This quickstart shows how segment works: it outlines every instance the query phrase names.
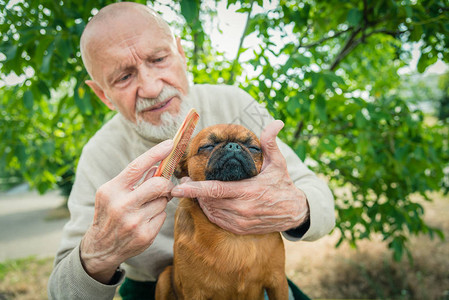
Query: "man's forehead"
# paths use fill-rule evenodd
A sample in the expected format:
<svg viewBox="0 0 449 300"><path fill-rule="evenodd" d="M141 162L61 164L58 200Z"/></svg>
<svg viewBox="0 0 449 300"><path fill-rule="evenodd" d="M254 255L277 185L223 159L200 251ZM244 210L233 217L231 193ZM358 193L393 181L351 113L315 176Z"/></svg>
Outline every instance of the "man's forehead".
<svg viewBox="0 0 449 300"><path fill-rule="evenodd" d="M130 27L122 28L116 31L108 29L92 40L88 48L92 70L92 73L96 73L96 68L101 65L109 71L108 74L102 74L109 77L113 71L115 72L119 68L121 69L126 68L133 63L133 59L137 58L142 59L153 57L164 51L171 51L176 44L174 37L168 34L158 26L149 26L145 27ZM98 70L103 73L107 70Z"/></svg>
<svg viewBox="0 0 449 300"><path fill-rule="evenodd" d="M140 30L144 28L150 28L154 30L158 29L171 35L171 30L167 23L154 11L142 5L133 5L137 3L125 3L117 3L104 8L95 16L92 19L86 27L86 31L92 31L93 35L97 35L103 33L108 33L127 32L135 30ZM128 4L123 6L119 4ZM112 7L115 9L106 9Z"/></svg>
<svg viewBox="0 0 449 300"><path fill-rule="evenodd" d="M160 39L165 35L174 41L174 38L168 25L157 13L146 7L135 3L127 3L117 3L104 8L89 22L83 35L81 40L83 56L83 59L86 64L86 68L91 69L96 62L104 59L105 51L109 51L115 48L116 50L121 48L126 49L127 45L136 44L136 39L152 40L156 43L160 43ZM143 38L142 34L149 35ZM114 57L119 54L115 52Z"/></svg>
<svg viewBox="0 0 449 300"><path fill-rule="evenodd" d="M154 30L158 27L156 22L150 18L145 18L140 14L135 15L123 14L111 19L104 19L92 25L89 29L89 40L101 38L110 38L115 36L120 35L132 36L137 34L144 29Z"/></svg>
<svg viewBox="0 0 449 300"><path fill-rule="evenodd" d="M170 30L159 25L158 22L154 22L141 18L137 18L129 20L123 20L117 19L113 21L101 22L101 24L97 24L89 33L89 35L86 39L86 45L89 50L97 51L105 47L111 48L114 45L121 48L136 45L141 42L153 41L155 45L162 42L165 40L174 43L175 39Z"/></svg>
<svg viewBox="0 0 449 300"><path fill-rule="evenodd" d="M153 10L146 6L140 4L129 2L119 2L107 6L101 9L89 22L87 27L95 28L96 25L106 24L110 26L114 26L114 24L123 23L124 27L130 21L140 20L148 22L164 22L160 16Z"/></svg>

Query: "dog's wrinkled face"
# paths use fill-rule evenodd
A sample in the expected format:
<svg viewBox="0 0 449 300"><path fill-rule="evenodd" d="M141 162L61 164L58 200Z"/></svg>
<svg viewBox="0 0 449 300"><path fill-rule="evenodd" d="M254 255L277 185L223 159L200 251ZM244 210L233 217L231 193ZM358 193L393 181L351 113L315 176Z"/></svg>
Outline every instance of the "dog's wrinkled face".
<svg viewBox="0 0 449 300"><path fill-rule="evenodd" d="M175 173L176 177L188 176L195 181L209 180L232 181L248 178L257 175L260 171L263 161L263 157L259 140L254 133L241 125L227 124L219 124L204 129L197 134L191 141L187 151L180 163Z"/></svg>

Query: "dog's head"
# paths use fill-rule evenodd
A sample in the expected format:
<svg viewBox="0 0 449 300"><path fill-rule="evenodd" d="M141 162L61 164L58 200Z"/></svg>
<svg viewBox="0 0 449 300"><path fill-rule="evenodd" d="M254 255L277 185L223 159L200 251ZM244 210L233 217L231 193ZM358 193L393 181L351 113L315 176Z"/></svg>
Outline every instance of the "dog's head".
<svg viewBox="0 0 449 300"><path fill-rule="evenodd" d="M202 130L192 139L186 152L178 166L175 172L175 176L179 178L184 176L188 176L195 181L209 180L232 181L244 179L252 177L259 173L262 166L263 158L259 139L254 133L241 125L229 124L221 124L208 127Z"/></svg>

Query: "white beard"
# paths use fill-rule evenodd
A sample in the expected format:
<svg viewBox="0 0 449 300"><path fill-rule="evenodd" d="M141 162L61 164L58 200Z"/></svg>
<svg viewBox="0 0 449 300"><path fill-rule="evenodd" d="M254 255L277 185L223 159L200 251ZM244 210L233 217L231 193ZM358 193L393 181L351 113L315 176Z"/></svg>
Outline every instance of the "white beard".
<svg viewBox="0 0 449 300"><path fill-rule="evenodd" d="M181 125L184 119L187 115L190 109L187 99L175 88L166 84L157 98L137 98L135 115L136 123L124 118L123 119L142 136L147 139L154 140L161 140L172 139ZM179 111L176 115L173 115L167 111L162 113L160 117L161 124L157 125L153 125L142 118L140 112L158 103L160 103L175 96L181 100ZM116 106L116 109L120 112Z"/></svg>
<svg viewBox="0 0 449 300"><path fill-rule="evenodd" d="M161 114L161 125L154 125L144 120L136 115L137 124L129 122L131 125L139 134L148 139L164 140L168 139L172 139L175 135L178 129L181 125L184 119L187 115L190 109L189 105L183 98L180 105L180 109L177 115L173 115L168 111Z"/></svg>

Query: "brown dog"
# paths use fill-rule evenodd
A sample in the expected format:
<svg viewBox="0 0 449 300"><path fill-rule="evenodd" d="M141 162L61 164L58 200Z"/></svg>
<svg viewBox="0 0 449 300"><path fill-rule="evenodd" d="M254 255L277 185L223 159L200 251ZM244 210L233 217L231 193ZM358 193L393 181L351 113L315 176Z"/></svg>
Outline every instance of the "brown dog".
<svg viewBox="0 0 449 300"><path fill-rule="evenodd" d="M174 265L167 267L159 277L156 290L156 299L184 299L188 300L205 299L263 299L265 290L270 299L288 299L288 286L285 274L285 255L283 242L279 233L274 233L259 235L237 235L224 230L209 221L201 209L196 199L182 198L179 203L175 218L174 251ZM214 180L231 181L244 179L257 175L260 171L263 160L259 139L250 131L241 125L220 124L203 129L191 142L188 150L175 173L176 177L189 176L193 181Z"/></svg>

